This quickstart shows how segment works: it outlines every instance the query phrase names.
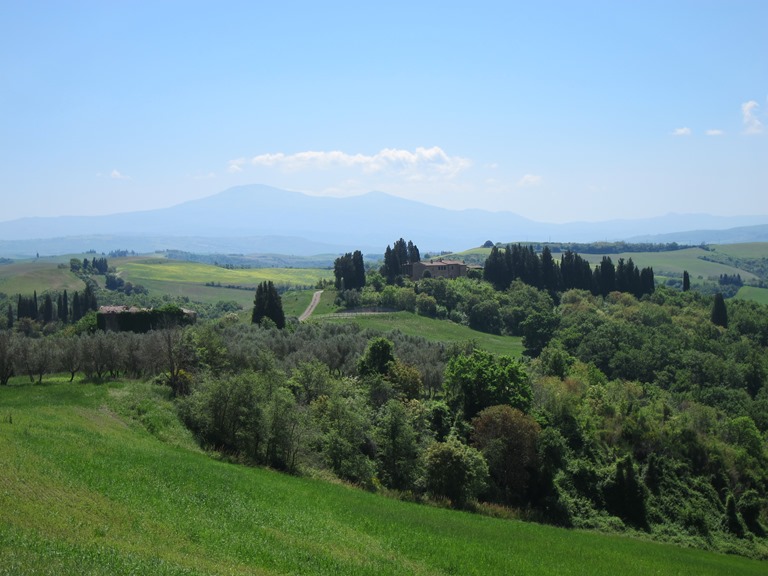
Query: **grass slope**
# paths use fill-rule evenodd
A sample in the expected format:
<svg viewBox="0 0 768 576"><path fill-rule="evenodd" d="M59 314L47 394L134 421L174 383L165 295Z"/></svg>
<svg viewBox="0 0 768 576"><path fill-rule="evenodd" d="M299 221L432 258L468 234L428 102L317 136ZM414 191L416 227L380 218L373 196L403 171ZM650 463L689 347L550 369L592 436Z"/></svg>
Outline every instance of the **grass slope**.
<svg viewBox="0 0 768 576"><path fill-rule="evenodd" d="M768 243L762 242L756 242L752 243L726 244L712 246L713 250L730 256L736 258L764 258L768 257Z"/></svg>
<svg viewBox="0 0 768 576"><path fill-rule="evenodd" d="M316 268L257 268L232 270L212 265L159 258L139 258L114 259L109 263L116 266L120 275L124 280L143 285L153 294L168 294L174 296L186 296L192 300L208 303L233 300L245 307L252 306L254 296L253 291L260 282L271 279L276 285L301 286L314 286L320 278L328 279L332 277L332 270ZM247 290L226 288L227 285L243 287ZM206 286L206 283L217 283L223 286Z"/></svg>
<svg viewBox="0 0 768 576"><path fill-rule="evenodd" d="M46 291L58 291L66 289L70 293L84 290L85 284L74 274L68 268L59 268L58 263L47 259L41 259L32 261L21 261L0 265L0 292L10 295L22 294L29 295L36 291L38 295Z"/></svg>
<svg viewBox="0 0 768 576"><path fill-rule="evenodd" d="M768 289L754 287L745 286L741 287L736 295L736 298L754 301L760 304L768 305Z"/></svg>
<svg viewBox="0 0 768 576"><path fill-rule="evenodd" d="M480 332L446 320L438 320L406 312L348 316L343 314L318 316L317 320L337 322L354 322L365 328L386 332L397 330L407 335L423 337L427 340L444 343L474 341L479 348L497 354L503 354L515 357L521 357L523 350L521 337L499 336Z"/></svg>
<svg viewBox="0 0 768 576"><path fill-rule="evenodd" d="M765 574L765 563L636 540L497 519L400 502L338 485L219 462L198 451L176 420L163 391L141 383L98 385L54 382L41 386L10 386L0 390L0 574L158 574L165 575L232 574L424 574L535 574L539 575L662 574Z"/></svg>

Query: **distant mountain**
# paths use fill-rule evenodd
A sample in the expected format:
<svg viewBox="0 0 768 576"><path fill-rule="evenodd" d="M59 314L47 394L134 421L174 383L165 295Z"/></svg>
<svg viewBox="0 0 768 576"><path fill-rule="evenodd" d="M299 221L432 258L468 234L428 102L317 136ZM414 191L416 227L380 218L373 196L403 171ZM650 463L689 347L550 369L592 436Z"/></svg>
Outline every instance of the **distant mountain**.
<svg viewBox="0 0 768 576"><path fill-rule="evenodd" d="M703 230L695 230L663 234L639 236L631 238L627 241L634 242L668 243L675 242L679 244L725 244L759 242L768 242L768 225L738 227L722 230L713 229Z"/></svg>
<svg viewBox="0 0 768 576"><path fill-rule="evenodd" d="M586 242L624 240L642 235L666 234L683 230L720 229L768 224L768 216L720 217L704 215L669 215L653 219L559 224L535 222L510 212L493 212L481 210L449 210L376 192L345 198L318 197L260 185L234 187L211 196L163 209L98 216L73 216L50 218L27 218L0 223L0 254L59 254L93 248L101 252L119 248L140 251L176 249L191 251L252 253L273 252L308 255L312 253L342 252L357 249L380 252L400 237L413 240L423 250L458 250L480 245L488 239L495 242L560 241Z"/></svg>

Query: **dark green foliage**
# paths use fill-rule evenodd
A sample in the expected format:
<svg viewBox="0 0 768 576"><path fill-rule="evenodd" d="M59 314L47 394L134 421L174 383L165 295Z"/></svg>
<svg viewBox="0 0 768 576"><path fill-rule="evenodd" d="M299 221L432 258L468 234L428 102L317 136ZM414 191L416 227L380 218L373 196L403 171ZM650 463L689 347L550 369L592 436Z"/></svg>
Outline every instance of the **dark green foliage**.
<svg viewBox="0 0 768 576"><path fill-rule="evenodd" d="M633 459L629 456L616 463L615 474L611 482L604 489L606 502L609 510L614 514L633 526L643 529L648 529L645 486L637 479Z"/></svg>
<svg viewBox="0 0 768 576"><path fill-rule="evenodd" d="M713 324L726 328L728 327L728 313L724 298L722 293L719 292L715 295L711 312L711 320Z"/></svg>
<svg viewBox="0 0 768 576"><path fill-rule="evenodd" d="M447 365L444 386L445 400L454 412L461 414L466 420L470 420L485 408L495 405L506 404L525 412L530 409L532 394L527 376L521 365L515 360L506 356L495 356L487 352L475 349L470 355L461 354L452 358Z"/></svg>
<svg viewBox="0 0 768 576"><path fill-rule="evenodd" d="M557 329L559 322L559 317L555 314L551 312L534 312L527 317L520 325L523 336L523 344L525 348L525 354L531 357L537 357L549 342Z"/></svg>
<svg viewBox="0 0 768 576"><path fill-rule="evenodd" d="M765 498L760 495L755 489L749 489L743 493L739 499L737 507L746 527L755 535L762 537L766 536L766 531L760 521L760 511L766 507Z"/></svg>
<svg viewBox="0 0 768 576"><path fill-rule="evenodd" d="M383 337L379 337L370 341L365 352L358 362L358 371L361 376L376 375L385 375L389 370L390 364L394 362L393 342Z"/></svg>
<svg viewBox="0 0 768 576"><path fill-rule="evenodd" d="M257 286L254 302L254 306L252 314L252 322L255 324L261 324L264 319L268 319L273 322L278 329L285 328L285 317L282 305L282 301L272 281L264 281Z"/></svg>
<svg viewBox="0 0 768 576"><path fill-rule="evenodd" d="M334 266L335 286L337 290L358 290L363 288L366 283L366 279L364 263L362 254L358 249L353 253L347 253L334 261Z"/></svg>
<svg viewBox="0 0 768 576"><path fill-rule="evenodd" d="M375 448L371 438L371 410L360 391L346 383L341 383L331 395L319 398L312 406L312 414L317 427L319 436L318 441L321 454L326 465L340 478L371 487L375 471L373 459Z"/></svg>
<svg viewBox="0 0 768 576"><path fill-rule="evenodd" d="M498 290L505 290L514 280L519 280L533 287L554 293L574 289L590 290L593 294L606 296L614 290L631 293L639 298L643 295L653 293L656 287L652 268L638 269L630 259L625 263L622 257L615 267L610 257L604 256L600 264L592 271L588 262L569 250L562 254L559 265L554 260L548 246L544 246L540 255L535 252L533 246L523 247L519 245L507 245L503 251L494 245L485 263L483 277Z"/></svg>
<svg viewBox="0 0 768 576"><path fill-rule="evenodd" d="M425 489L432 495L449 499L455 507L463 507L471 500L475 498L485 489L488 476L488 467L480 452L462 443L454 437L450 437L446 442L434 442L427 449L424 456L425 480Z"/></svg>
<svg viewBox="0 0 768 576"><path fill-rule="evenodd" d="M682 288L684 292L686 292L690 290L690 278L689 274L686 269L683 272L683 281Z"/></svg>
<svg viewBox="0 0 768 576"><path fill-rule="evenodd" d="M392 248L388 245L385 251L383 265L380 270L381 275L385 278L388 284L394 283L397 277L408 273L408 265L420 261L420 254L418 248L409 240L407 244L404 239L401 238L394 243Z"/></svg>
<svg viewBox="0 0 768 576"><path fill-rule="evenodd" d="M492 488L491 499L504 503L523 504L529 500L529 481L535 476L538 468L537 453L537 444L540 428L537 422L519 411L504 404L483 409L472 421L472 445L482 453L488 465Z"/></svg>
<svg viewBox="0 0 768 576"><path fill-rule="evenodd" d="M469 326L474 329L483 332L494 334L501 334L502 320L499 305L495 300L485 300L473 305L469 312Z"/></svg>
<svg viewBox="0 0 768 576"><path fill-rule="evenodd" d="M10 378L14 373L14 360L16 353L16 340L13 334L10 330L0 330L0 385L7 385Z"/></svg>
<svg viewBox="0 0 768 576"><path fill-rule="evenodd" d="M16 319L19 320L26 318L37 321L38 317L37 301L36 294L34 298L22 296L20 293L17 299L17 310Z"/></svg>
<svg viewBox="0 0 768 576"><path fill-rule="evenodd" d="M400 490L406 490L412 488L417 477L419 448L415 431L409 420L405 406L398 400L389 400L379 411L376 425L372 435L376 445L376 459L380 480L385 486Z"/></svg>
<svg viewBox="0 0 768 576"><path fill-rule="evenodd" d="M745 533L743 525L736 506L736 502L732 494L729 494L726 499L726 524L728 530L739 538L744 537Z"/></svg>
<svg viewBox="0 0 768 576"><path fill-rule="evenodd" d="M100 330L114 330L126 332L146 333L152 330L157 330L189 325L194 323L195 317L186 313L182 308L174 304L167 304L155 309L126 310L116 313L110 313L98 312L97 317L97 325Z"/></svg>

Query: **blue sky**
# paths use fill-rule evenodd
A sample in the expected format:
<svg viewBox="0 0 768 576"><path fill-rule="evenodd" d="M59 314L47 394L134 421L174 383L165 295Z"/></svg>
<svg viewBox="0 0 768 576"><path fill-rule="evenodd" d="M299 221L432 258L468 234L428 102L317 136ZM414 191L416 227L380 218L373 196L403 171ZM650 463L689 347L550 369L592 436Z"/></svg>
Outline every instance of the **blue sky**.
<svg viewBox="0 0 768 576"><path fill-rule="evenodd" d="M209 195L238 184L261 183L318 195L344 196L377 190L445 207L508 210L536 220L556 222L648 217L669 213L768 214L768 3L764 0L479 2L1 2L0 13L0 221L29 216L108 213L157 208Z"/></svg>

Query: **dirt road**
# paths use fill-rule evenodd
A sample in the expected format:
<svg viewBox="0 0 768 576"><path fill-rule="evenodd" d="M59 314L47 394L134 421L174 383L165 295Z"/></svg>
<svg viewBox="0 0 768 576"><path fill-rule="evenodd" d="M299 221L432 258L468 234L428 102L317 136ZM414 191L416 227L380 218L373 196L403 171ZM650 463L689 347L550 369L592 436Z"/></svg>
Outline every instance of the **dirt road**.
<svg viewBox="0 0 768 576"><path fill-rule="evenodd" d="M314 293L312 299L310 303L304 312L300 316L298 320L302 322L309 318L315 309L320 300L320 297L323 291L324 290L319 290Z"/></svg>

